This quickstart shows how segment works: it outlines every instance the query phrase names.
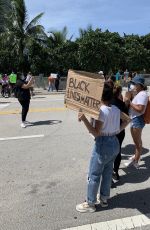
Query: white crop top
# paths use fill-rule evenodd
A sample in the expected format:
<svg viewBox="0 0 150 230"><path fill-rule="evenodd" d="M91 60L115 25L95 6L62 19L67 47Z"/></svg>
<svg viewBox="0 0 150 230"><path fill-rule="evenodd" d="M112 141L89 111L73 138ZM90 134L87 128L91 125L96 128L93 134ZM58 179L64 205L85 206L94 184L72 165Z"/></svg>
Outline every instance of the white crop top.
<svg viewBox="0 0 150 230"><path fill-rule="evenodd" d="M100 108L99 120L104 123L103 124L103 125L100 132L101 132L101 135L114 135L119 133L120 131L120 111L116 106L112 105L111 107L104 105L103 104Z"/></svg>
<svg viewBox="0 0 150 230"><path fill-rule="evenodd" d="M132 101L133 104L138 105L145 105L145 107L144 111L140 113L140 112L135 111L134 109L130 108L129 112L130 118L134 118L139 116L143 114L144 114L145 110L146 110L146 106L148 102L148 96L146 91L140 91L134 98Z"/></svg>

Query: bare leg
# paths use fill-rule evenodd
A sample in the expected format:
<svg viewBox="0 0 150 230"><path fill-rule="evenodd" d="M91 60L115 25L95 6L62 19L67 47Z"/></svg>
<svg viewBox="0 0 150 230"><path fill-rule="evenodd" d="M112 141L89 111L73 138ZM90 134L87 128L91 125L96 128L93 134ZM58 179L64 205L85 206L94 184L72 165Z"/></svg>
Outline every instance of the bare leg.
<svg viewBox="0 0 150 230"><path fill-rule="evenodd" d="M142 138L141 140L142 133L142 129L138 128L131 128L131 133L133 140L133 141L135 145L135 155L134 159L137 163L139 161L142 151Z"/></svg>

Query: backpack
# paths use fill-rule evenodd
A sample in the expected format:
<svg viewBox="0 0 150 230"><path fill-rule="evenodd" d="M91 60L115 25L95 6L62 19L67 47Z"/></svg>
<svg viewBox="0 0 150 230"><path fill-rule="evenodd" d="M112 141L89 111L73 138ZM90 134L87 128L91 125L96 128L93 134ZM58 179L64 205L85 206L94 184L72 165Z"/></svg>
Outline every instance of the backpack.
<svg viewBox="0 0 150 230"><path fill-rule="evenodd" d="M22 91L20 87L16 86L15 86L13 90L14 96L19 99L23 98L22 97L23 92Z"/></svg>
<svg viewBox="0 0 150 230"><path fill-rule="evenodd" d="M150 96L148 99L148 104L147 104L145 112L143 116L144 116L145 125L146 124L150 124Z"/></svg>

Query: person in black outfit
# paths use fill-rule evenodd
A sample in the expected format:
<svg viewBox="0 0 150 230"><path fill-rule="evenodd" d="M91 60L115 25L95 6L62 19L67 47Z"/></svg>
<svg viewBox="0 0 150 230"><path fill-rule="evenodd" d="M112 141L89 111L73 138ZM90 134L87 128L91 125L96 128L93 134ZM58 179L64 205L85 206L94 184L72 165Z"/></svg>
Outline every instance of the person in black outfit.
<svg viewBox="0 0 150 230"><path fill-rule="evenodd" d="M130 88L130 87L132 83L132 72L130 72L127 80L128 81L127 88L128 86L128 91L132 90Z"/></svg>
<svg viewBox="0 0 150 230"><path fill-rule="evenodd" d="M25 81L25 77L22 75L18 74L17 79L16 86L19 90L18 91L18 97L17 95L18 100L22 107L22 120L21 127L24 128L26 127L26 117L29 109L30 99L31 98L30 93L30 89L28 89L32 86L33 82L33 79L31 78L28 83Z"/></svg>
<svg viewBox="0 0 150 230"><path fill-rule="evenodd" d="M123 101L122 94L121 95L122 91L122 87L120 86L114 86L113 92L113 96L112 103L110 104L114 105L122 111L120 112L123 112L127 114L128 114L128 109ZM120 176L119 178L119 173L118 173L121 161L121 149L122 143L125 137L125 130L123 130L118 134L116 135L119 141L120 146L120 150L114 162L114 168L113 177L115 180L119 180Z"/></svg>
<svg viewBox="0 0 150 230"><path fill-rule="evenodd" d="M58 72L56 79L55 80L55 86L57 93L59 89L59 86L60 76Z"/></svg>
<svg viewBox="0 0 150 230"><path fill-rule="evenodd" d="M59 91L60 79L60 78L64 76L63 67L64 66L60 66L58 72L57 71L57 76L55 80L55 86L57 93Z"/></svg>

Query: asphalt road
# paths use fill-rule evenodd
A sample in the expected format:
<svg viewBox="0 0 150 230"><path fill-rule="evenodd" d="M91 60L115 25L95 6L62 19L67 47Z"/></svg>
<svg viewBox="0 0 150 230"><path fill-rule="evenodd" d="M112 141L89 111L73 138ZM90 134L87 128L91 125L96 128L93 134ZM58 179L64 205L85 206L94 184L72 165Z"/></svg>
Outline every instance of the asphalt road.
<svg viewBox="0 0 150 230"><path fill-rule="evenodd" d="M109 207L104 209L98 208L97 212L90 214L81 214L75 211L76 204L84 201L86 193L86 181L90 154L94 141L87 131L83 124L77 121L77 112L64 109L63 99L63 95L40 95L32 99L27 121L28 120L34 123L23 130L20 126L20 107L16 99L0 99L0 199L0 230L58 230L83 225L134 216L142 214L146 215L150 213L150 147L150 125L146 126L143 133L143 154L141 162L141 166L139 170L132 168L124 169L123 162L133 153L133 146L129 128L126 131L126 137L123 144L122 153L123 159L120 171L121 177L120 182L116 183L116 187L111 190L111 198L109 201ZM138 229L150 229L150 226L148 226ZM5 140L1 138L9 138L11 139ZM22 137L21 140L16 138Z"/></svg>

